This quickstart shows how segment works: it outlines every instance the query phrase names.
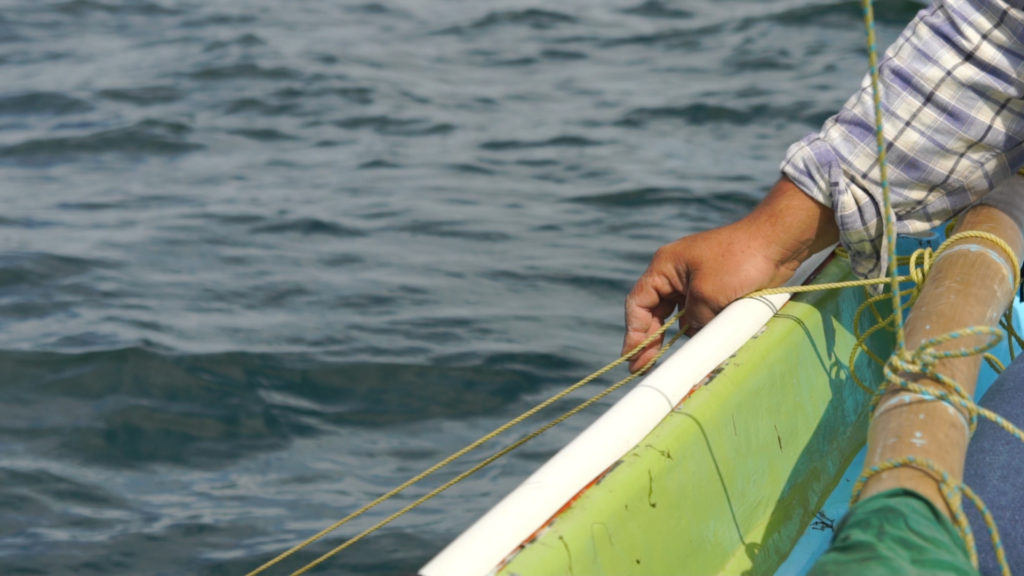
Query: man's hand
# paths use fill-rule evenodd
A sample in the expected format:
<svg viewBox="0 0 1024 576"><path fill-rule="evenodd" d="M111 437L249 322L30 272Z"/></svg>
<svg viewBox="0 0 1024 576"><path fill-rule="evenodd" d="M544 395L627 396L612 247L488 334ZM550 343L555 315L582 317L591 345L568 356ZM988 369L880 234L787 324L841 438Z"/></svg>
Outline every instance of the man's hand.
<svg viewBox="0 0 1024 576"><path fill-rule="evenodd" d="M808 197L787 179L782 178L761 204L750 214L736 223L683 238L660 248L627 297L625 311L626 331L622 353L631 350L660 328L677 307L685 307L686 311L680 322L692 333L701 328L729 303L755 290L780 285L789 279L804 259L836 242L838 233L831 210ZM629 369L634 373L654 357L663 339L659 338L637 354L630 362Z"/></svg>
<svg viewBox="0 0 1024 576"><path fill-rule="evenodd" d="M627 297L625 314L626 326L623 353L628 352L660 328L677 307L687 309L680 322L691 334L705 325L729 303L755 290L784 283L796 269L782 268L766 255L760 239L737 224L688 236L660 248ZM652 359L662 343L660 338L632 359L629 365L630 371L636 371Z"/></svg>

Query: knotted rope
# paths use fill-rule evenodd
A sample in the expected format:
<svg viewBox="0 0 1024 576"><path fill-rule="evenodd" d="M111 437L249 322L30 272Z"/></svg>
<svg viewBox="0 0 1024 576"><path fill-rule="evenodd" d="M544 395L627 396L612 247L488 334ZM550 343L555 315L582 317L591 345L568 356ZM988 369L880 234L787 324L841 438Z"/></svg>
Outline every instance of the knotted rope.
<svg viewBox="0 0 1024 576"><path fill-rule="evenodd" d="M990 327L973 327L959 330L925 341L915 351L907 351L904 340L902 291L896 278L895 237L895 215L892 210L887 175L880 89L872 0L862 0L868 48L880 176L886 221L885 231L888 241L893 321L897 334L897 348L884 367L885 380L870 402L873 415L880 400L891 388L902 389L930 401L940 401L969 415L969 433L973 433L979 415L991 420L1024 443L1024 436L1019 429L992 412L977 406L958 383L938 372L935 367L940 360L985 354L1002 339L1000 334ZM855 504L868 479L884 471L902 467L914 468L927 474L938 482L941 494L966 545L972 564L978 567L978 556L973 534L963 511L961 495L966 495L982 513L1003 575L1009 576L1010 572L997 527L989 510L978 496L963 483L954 482L948 473L926 459L906 455L868 468L855 485L851 502ZM942 245L933 259L929 253L919 260L911 257L910 272L917 286L922 285L932 262L947 248L960 239L971 237L992 242L1003 251L1013 271L1015 291L1020 284L1020 267L1014 252L1001 238L982 232L973 231L953 236ZM967 336L988 336L987 340L976 346L940 351L938 346ZM921 376L938 384L939 388L921 386L903 375ZM1020 339L1012 330L1012 318L1002 323L1019 343ZM916 291L910 299L916 298Z"/></svg>

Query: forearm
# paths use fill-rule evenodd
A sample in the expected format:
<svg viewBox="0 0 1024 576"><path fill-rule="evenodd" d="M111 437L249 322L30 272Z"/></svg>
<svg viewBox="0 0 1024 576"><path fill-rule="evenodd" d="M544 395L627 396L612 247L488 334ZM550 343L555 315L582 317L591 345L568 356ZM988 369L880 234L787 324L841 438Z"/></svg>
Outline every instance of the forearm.
<svg viewBox="0 0 1024 576"><path fill-rule="evenodd" d="M769 252L768 256L780 266L794 270L807 258L837 242L839 233L831 207L815 200L805 193L786 177L782 177L757 207L736 224L748 228L748 237L759 240Z"/></svg>
<svg viewBox="0 0 1024 576"><path fill-rule="evenodd" d="M943 222L983 196L1024 162L1024 99L1024 86L1017 73L1024 65L1024 13L998 0L977 0L970 2L941 2L921 12L888 51L879 68L892 202L900 233L923 231ZM850 252L855 272L863 276L876 276L885 272L882 204L874 130L875 120L870 85L866 77L859 91L816 133L791 146L781 171L813 198L833 208L843 244Z"/></svg>

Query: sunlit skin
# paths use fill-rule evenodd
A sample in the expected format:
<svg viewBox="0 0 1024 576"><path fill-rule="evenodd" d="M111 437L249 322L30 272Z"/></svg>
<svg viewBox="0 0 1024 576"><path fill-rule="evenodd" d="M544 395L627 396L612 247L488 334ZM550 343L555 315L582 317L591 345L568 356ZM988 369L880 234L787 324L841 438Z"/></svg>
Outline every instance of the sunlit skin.
<svg viewBox="0 0 1024 576"><path fill-rule="evenodd" d="M626 298L623 353L629 351L659 329L677 307L685 307L686 311L680 322L693 333L708 322L729 303L755 290L784 284L806 258L838 241L838 231L832 209L810 198L783 176L757 207L741 220L725 226L690 235L663 246L656 251L647 269L640 277ZM654 357L663 339L657 339L630 360L630 372L637 371Z"/></svg>

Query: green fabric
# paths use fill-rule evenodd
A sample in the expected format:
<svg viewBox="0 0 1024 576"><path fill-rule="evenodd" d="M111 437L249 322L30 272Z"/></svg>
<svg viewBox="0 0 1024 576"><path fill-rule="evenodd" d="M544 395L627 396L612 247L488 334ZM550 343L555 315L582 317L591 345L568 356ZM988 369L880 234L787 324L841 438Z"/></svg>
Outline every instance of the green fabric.
<svg viewBox="0 0 1024 576"><path fill-rule="evenodd" d="M839 525L829 550L817 562L807 576L880 576L884 575L921 576L955 575L978 576L978 571L972 566L964 543L957 530L949 518L916 492L904 489L897 489L878 494L857 503Z"/></svg>

